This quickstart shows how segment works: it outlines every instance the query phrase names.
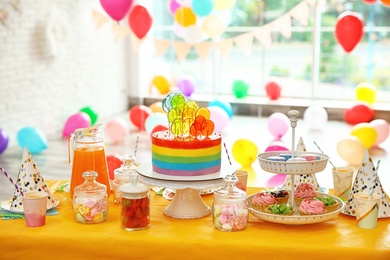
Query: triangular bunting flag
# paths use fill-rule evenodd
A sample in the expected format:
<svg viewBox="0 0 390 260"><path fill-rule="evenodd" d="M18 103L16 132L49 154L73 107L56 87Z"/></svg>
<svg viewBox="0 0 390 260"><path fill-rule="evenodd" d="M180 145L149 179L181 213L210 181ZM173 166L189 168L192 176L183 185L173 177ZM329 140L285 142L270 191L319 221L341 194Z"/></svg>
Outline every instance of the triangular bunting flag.
<svg viewBox="0 0 390 260"><path fill-rule="evenodd" d="M313 186L316 191L320 191L320 187L317 181L315 174L304 174L300 175L295 175L294 178L294 189L301 183L309 183ZM291 188L292 182L291 175L288 175L282 187L282 189L286 190L290 190ZM296 150L298 152L306 152L306 148L304 143L302 137L300 137Z"/></svg>
<svg viewBox="0 0 390 260"><path fill-rule="evenodd" d="M249 56L251 54L253 42L253 38L254 36L252 32L248 32L235 37L234 36L234 41L237 47L242 51L245 56Z"/></svg>
<svg viewBox="0 0 390 260"><path fill-rule="evenodd" d="M223 59L227 58L230 54L232 48L233 40L231 39L224 39L224 40L217 42L214 43L214 45L218 50L222 59Z"/></svg>
<svg viewBox="0 0 390 260"><path fill-rule="evenodd" d="M175 41L173 44L174 50L178 60L180 62L184 60L188 54L192 46L188 44L183 42Z"/></svg>
<svg viewBox="0 0 390 260"><path fill-rule="evenodd" d="M96 27L96 29L98 29L104 24L109 21L109 18L105 16L94 10L92 14L92 17Z"/></svg>
<svg viewBox="0 0 390 260"><path fill-rule="evenodd" d="M291 38L291 16L287 14L284 15L280 17L272 23L273 27L278 31L285 37L288 39Z"/></svg>
<svg viewBox="0 0 390 260"><path fill-rule="evenodd" d="M155 38L154 40L154 44L156 53L156 56L159 57L163 55L167 50L170 46L170 42L169 40L159 39Z"/></svg>
<svg viewBox="0 0 390 260"><path fill-rule="evenodd" d="M377 174L376 183L374 183L374 177L376 169L370 156L368 150L366 150L362 161L352 186L352 188L347 201L344 209L344 213L348 215L355 216L355 212L356 206L353 195L360 192L365 192L370 193L373 188L373 193L379 194L381 198L380 199L378 215L378 218L385 218L390 216L390 201L389 197L384 190L380 181L378 171Z"/></svg>
<svg viewBox="0 0 390 260"><path fill-rule="evenodd" d="M204 62L207 58L210 52L212 45L212 43L210 42L201 42L203 43L196 44L195 43L194 48L201 60Z"/></svg>
<svg viewBox="0 0 390 260"><path fill-rule="evenodd" d="M126 26L120 25L118 22L114 21L113 21L112 25L113 33L114 31L115 41L119 41L122 38L130 33L130 29Z"/></svg>
<svg viewBox="0 0 390 260"><path fill-rule="evenodd" d="M291 17L298 21L302 26L306 26L308 25L309 15L309 7L307 3L307 2L304 1L295 7L290 11Z"/></svg>
<svg viewBox="0 0 390 260"><path fill-rule="evenodd" d="M269 47L272 43L271 30L270 26L268 26L266 25L254 30L253 33L254 33L254 37L263 45L266 47Z"/></svg>
<svg viewBox="0 0 390 260"><path fill-rule="evenodd" d="M23 154L21 166L17 177L16 184L22 191L24 193L35 191L44 191L48 193L47 208L49 209L55 207L59 202L52 194L39 170L37 165L34 160L30 152L25 147ZM15 188L14 194L10 208L11 211L19 211L23 212L23 207L22 196L19 191Z"/></svg>

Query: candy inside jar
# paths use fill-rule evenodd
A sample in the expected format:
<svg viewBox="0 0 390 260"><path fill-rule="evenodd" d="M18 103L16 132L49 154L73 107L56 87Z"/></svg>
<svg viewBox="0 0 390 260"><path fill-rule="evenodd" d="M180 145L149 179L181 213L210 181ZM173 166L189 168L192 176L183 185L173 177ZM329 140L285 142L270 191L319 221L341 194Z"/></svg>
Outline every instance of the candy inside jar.
<svg viewBox="0 0 390 260"><path fill-rule="evenodd" d="M95 224L104 222L107 219L109 207L108 202L108 197L106 191L107 187L95 181L98 175L95 171L85 171L82 175L86 182L74 188L73 205L73 216L76 222L86 224Z"/></svg>
<svg viewBox="0 0 390 260"><path fill-rule="evenodd" d="M224 179L225 187L218 190L214 192L214 199L212 209L213 221L215 228L221 231L230 232L239 231L244 230L247 226L249 215L249 213L245 202L246 198L246 193L235 186L238 180L235 175L227 175Z"/></svg>

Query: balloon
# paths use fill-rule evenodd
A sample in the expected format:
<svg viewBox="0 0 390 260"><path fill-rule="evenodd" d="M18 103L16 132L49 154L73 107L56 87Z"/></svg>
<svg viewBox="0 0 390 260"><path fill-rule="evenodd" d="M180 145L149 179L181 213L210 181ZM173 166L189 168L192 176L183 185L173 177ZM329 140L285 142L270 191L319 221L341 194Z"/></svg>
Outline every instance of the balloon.
<svg viewBox="0 0 390 260"><path fill-rule="evenodd" d="M266 149L265 152L280 151L288 151L290 150L284 142L279 140L273 140Z"/></svg>
<svg viewBox="0 0 390 260"><path fill-rule="evenodd" d="M9 136L6 130L1 128L0 129L0 155L5 151L8 145L9 140Z"/></svg>
<svg viewBox="0 0 390 260"><path fill-rule="evenodd" d="M367 105L365 104L358 104L349 109L346 110L344 116L346 122L353 125L364 122L369 122L373 119L374 115L374 111Z"/></svg>
<svg viewBox="0 0 390 260"><path fill-rule="evenodd" d="M229 116L223 108L216 106L210 106L212 107L207 107L210 112L210 120L214 122L215 128L214 130L217 132L220 132L228 126L230 122L230 120Z"/></svg>
<svg viewBox="0 0 390 260"><path fill-rule="evenodd" d="M364 3L368 5L371 5L376 3L378 1L376 0L363 0Z"/></svg>
<svg viewBox="0 0 390 260"><path fill-rule="evenodd" d="M351 52L360 41L362 39L364 32L363 30L364 24L361 18L357 13L350 11L346 11L341 13L338 18L336 23L335 32L335 37L338 42L347 53Z"/></svg>
<svg viewBox="0 0 390 260"><path fill-rule="evenodd" d="M158 125L156 126L155 126L151 132L151 135L156 132L168 130L169 128L167 126L163 125Z"/></svg>
<svg viewBox="0 0 390 260"><path fill-rule="evenodd" d="M381 2L384 6L389 7L390 7L390 0L381 0Z"/></svg>
<svg viewBox="0 0 390 260"><path fill-rule="evenodd" d="M211 13L214 4L212 0L192 0L192 9L195 14L201 17L203 17L208 15Z"/></svg>
<svg viewBox="0 0 390 260"><path fill-rule="evenodd" d="M238 98L243 98L247 96L248 94L249 85L245 82L242 80L237 80L233 82L233 91L234 95Z"/></svg>
<svg viewBox="0 0 390 260"><path fill-rule="evenodd" d="M129 111L129 114L130 122L140 130L145 130L145 122L148 117L152 114L152 112L150 108L144 105L135 105L137 106L133 106Z"/></svg>
<svg viewBox="0 0 390 260"><path fill-rule="evenodd" d="M279 99L281 92L281 88L279 84L277 82L273 81L269 81L265 86L267 95L271 100L275 100Z"/></svg>
<svg viewBox="0 0 390 260"><path fill-rule="evenodd" d="M370 125L373 126L376 130L377 134L377 138L374 145L377 146L381 143L386 140L389 135L390 130L390 126L388 122L386 120L380 119L376 119L372 121L371 120Z"/></svg>
<svg viewBox="0 0 390 260"><path fill-rule="evenodd" d="M162 106L162 102L154 102L156 103L151 103L153 104L149 105L149 107L153 113L167 113L163 110Z"/></svg>
<svg viewBox="0 0 390 260"><path fill-rule="evenodd" d="M268 179L265 186L268 187L272 188L281 185L285 182L287 175L285 174L276 174L274 175Z"/></svg>
<svg viewBox="0 0 390 260"><path fill-rule="evenodd" d="M214 9L217 10L224 10L234 8L232 7L236 4L236 0L214 0Z"/></svg>
<svg viewBox="0 0 390 260"><path fill-rule="evenodd" d="M133 0L114 0L116 1L108 0L100 0L100 2L103 8L108 15L113 19L117 21L121 20L125 17L133 3Z"/></svg>
<svg viewBox="0 0 390 260"><path fill-rule="evenodd" d="M38 129L31 127L25 127L21 129L20 129L17 134L17 141L20 147L23 149L27 147L31 154L37 154L46 149L47 147L47 140L44 134Z"/></svg>
<svg viewBox="0 0 390 260"><path fill-rule="evenodd" d="M352 136L356 136L362 143L366 149L370 149L375 143L377 138L377 134L376 130L373 126L368 123L359 123L352 128L350 133Z"/></svg>
<svg viewBox="0 0 390 260"><path fill-rule="evenodd" d="M168 4L168 8L169 12L173 15L180 6L180 4L175 0L170 0Z"/></svg>
<svg viewBox="0 0 390 260"><path fill-rule="evenodd" d="M375 102L376 98L376 87L370 83L366 82L365 82L357 85L356 90L356 98L358 101L362 101L366 102L371 105Z"/></svg>
<svg viewBox="0 0 390 260"><path fill-rule="evenodd" d="M148 11L146 8L140 5L136 5L130 12L128 19L128 22L131 29L136 36L140 39L144 38L150 29L152 25L153 20Z"/></svg>
<svg viewBox="0 0 390 260"><path fill-rule="evenodd" d="M192 77L187 75L188 76L184 76L177 82L177 86L180 91L187 97L192 96L190 95L194 92L195 86L195 81Z"/></svg>
<svg viewBox="0 0 390 260"><path fill-rule="evenodd" d="M91 126L91 119L88 114L87 114L83 112L79 112L77 113L72 115L66 120L65 125L63 131L63 136L65 137L69 137L76 129L83 128L87 128Z"/></svg>
<svg viewBox="0 0 390 260"><path fill-rule="evenodd" d="M167 119L167 115L164 113L152 113L145 121L145 129L148 134L151 134L153 129L158 125L163 125L167 127L168 127L169 123Z"/></svg>
<svg viewBox="0 0 390 260"><path fill-rule="evenodd" d="M233 110L232 106L229 102L221 100L216 99L214 100L213 100L208 103L208 107L215 106L221 107L221 108L225 110L229 117L230 118L234 117L233 116Z"/></svg>
<svg viewBox="0 0 390 260"><path fill-rule="evenodd" d="M109 120L105 126L104 128L104 132L107 137L114 143L119 143L123 141L126 137L130 130L130 128L126 120L125 120L121 118L114 118L110 120Z"/></svg>
<svg viewBox="0 0 390 260"><path fill-rule="evenodd" d="M314 104L309 107L305 110L304 115L303 117L305 122L310 130L322 130L325 124L327 123L328 119L328 114L326 110L322 106Z"/></svg>
<svg viewBox="0 0 390 260"><path fill-rule="evenodd" d="M80 112L84 112L85 113L89 116L91 121L91 125L94 125L96 122L98 118L98 116L97 112L94 111L91 107L87 106L88 107L82 107L84 108L80 109Z"/></svg>
<svg viewBox="0 0 390 260"><path fill-rule="evenodd" d="M276 140L280 140L288 131L290 122L288 118L285 114L279 112L275 112L268 117L268 128L270 132L276 139Z"/></svg>
<svg viewBox="0 0 390 260"><path fill-rule="evenodd" d="M366 149L361 141L355 136L349 136L345 138L338 141L337 146L337 151L340 157L352 165L359 165L364 155L364 153Z"/></svg>
<svg viewBox="0 0 390 260"><path fill-rule="evenodd" d="M212 38L214 37L222 34L225 28L223 21L217 16L215 15L211 15L206 17L202 25L202 29L208 36Z"/></svg>
<svg viewBox="0 0 390 260"><path fill-rule="evenodd" d="M256 145L252 142L248 140L244 139L239 139L234 142L232 149L232 154L234 159L244 167L249 166L256 160L258 153L258 149Z"/></svg>
<svg viewBox="0 0 390 260"><path fill-rule="evenodd" d="M186 27L197 24L196 23L196 16L193 12L191 8L187 7L179 7L176 11L175 15L174 17L176 22L180 25L184 27Z"/></svg>
<svg viewBox="0 0 390 260"><path fill-rule="evenodd" d="M120 168L123 163L122 158L123 157L118 154L115 154L111 155L107 155L106 158L107 164L110 180L114 180L114 170Z"/></svg>
<svg viewBox="0 0 390 260"><path fill-rule="evenodd" d="M184 34L184 39L187 43L196 44L197 44L203 41L203 33L201 30L201 29L194 25L195 26L192 26L186 27Z"/></svg>
<svg viewBox="0 0 390 260"><path fill-rule="evenodd" d="M161 75L158 75L154 77L152 81L152 85L156 87L160 94L168 94L170 90L171 85L167 78Z"/></svg>

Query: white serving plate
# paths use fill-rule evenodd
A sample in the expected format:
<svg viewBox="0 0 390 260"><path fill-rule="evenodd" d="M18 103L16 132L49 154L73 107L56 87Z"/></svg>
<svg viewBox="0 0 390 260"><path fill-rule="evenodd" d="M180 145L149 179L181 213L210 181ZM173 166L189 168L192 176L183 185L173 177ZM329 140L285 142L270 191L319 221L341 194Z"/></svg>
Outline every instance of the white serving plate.
<svg viewBox="0 0 390 260"><path fill-rule="evenodd" d="M289 216L272 214L261 212L256 210L252 208L250 202L255 195L255 194L251 195L247 197L248 210L255 216L263 220L270 222L288 225L301 225L319 223L333 219L343 210L345 204L342 200L335 196L329 194L323 193L318 192L319 195L324 196L332 197L339 202L339 207L335 211L328 213L316 215L307 215L303 216L299 215L299 213L296 208L294 215Z"/></svg>
<svg viewBox="0 0 390 260"><path fill-rule="evenodd" d="M272 161L267 159L268 157L273 156L278 156L283 153L290 153L287 151L277 151L271 152L260 153L257 157L260 164L261 168L265 171L277 174L295 175L302 174L312 174L323 171L326 167L329 157L328 155L322 153L308 152L295 152L293 157L297 157L304 154L311 154L319 156L320 160L306 161L293 161L289 162L285 161Z"/></svg>

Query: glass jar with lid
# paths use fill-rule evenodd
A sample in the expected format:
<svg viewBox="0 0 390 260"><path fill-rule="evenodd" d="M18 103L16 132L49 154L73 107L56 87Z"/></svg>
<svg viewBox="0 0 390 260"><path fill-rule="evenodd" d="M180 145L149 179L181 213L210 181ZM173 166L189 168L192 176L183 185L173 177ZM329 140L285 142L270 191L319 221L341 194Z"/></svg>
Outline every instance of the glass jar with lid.
<svg viewBox="0 0 390 260"><path fill-rule="evenodd" d="M82 174L82 176L85 180L83 184L76 186L74 190L72 212L73 210L73 216L76 222L86 224L95 224L104 222L107 219L108 215L109 206L108 201L107 189L106 185L101 184L96 181L98 174L94 171L87 171Z"/></svg>
<svg viewBox="0 0 390 260"><path fill-rule="evenodd" d="M137 174L136 171L137 168L135 164L135 156L131 155L124 155L122 159L123 163L120 168L115 169L114 172L114 179L112 182L113 191L114 195L114 203L116 204L120 204L121 202L121 194L119 190L120 186L126 183L130 183L130 175L133 174Z"/></svg>
<svg viewBox="0 0 390 260"><path fill-rule="evenodd" d="M138 174L133 172L130 176L130 182L122 185L119 189L121 194L121 209L120 213L121 227L126 230L137 230L146 229L150 227L150 199L149 186L142 183L138 182Z"/></svg>
<svg viewBox="0 0 390 260"><path fill-rule="evenodd" d="M237 177L233 174L234 175L227 175L224 179L224 187L214 192L214 198L212 208L212 213L213 221L215 228L221 231L230 232L239 231L244 230L247 226L249 216L249 212L247 208L246 202L246 193L235 186L238 181Z"/></svg>

